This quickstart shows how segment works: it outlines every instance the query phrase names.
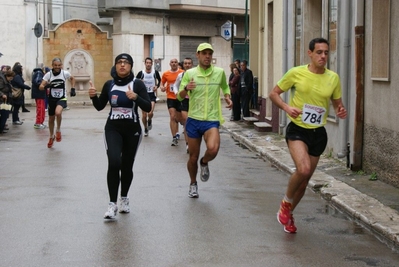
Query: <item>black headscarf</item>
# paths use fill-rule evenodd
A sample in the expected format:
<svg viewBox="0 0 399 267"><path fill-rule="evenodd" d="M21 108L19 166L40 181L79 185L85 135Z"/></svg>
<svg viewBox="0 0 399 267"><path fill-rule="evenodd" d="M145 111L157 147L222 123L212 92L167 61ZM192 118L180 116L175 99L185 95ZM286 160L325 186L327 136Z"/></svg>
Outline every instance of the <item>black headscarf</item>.
<svg viewBox="0 0 399 267"><path fill-rule="evenodd" d="M114 65L111 70L111 76L113 77L115 84L121 86L125 85L129 83L134 79L133 68L133 60L131 56L130 55L126 53L121 53L123 54L118 55L115 59ZM115 66L118 60L121 60L119 59L124 59L131 63L131 70L128 76L122 78L118 76L116 71Z"/></svg>

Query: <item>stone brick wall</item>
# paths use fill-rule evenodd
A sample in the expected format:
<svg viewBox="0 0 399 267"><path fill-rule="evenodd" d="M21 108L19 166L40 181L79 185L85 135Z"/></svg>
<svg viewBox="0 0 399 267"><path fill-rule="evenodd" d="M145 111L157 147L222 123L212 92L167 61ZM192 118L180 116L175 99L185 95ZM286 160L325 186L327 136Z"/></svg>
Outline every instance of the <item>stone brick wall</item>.
<svg viewBox="0 0 399 267"><path fill-rule="evenodd" d="M368 173L376 173L379 180L387 183L399 188L399 141L398 143L399 133L388 129L379 129L373 125L365 124L364 131L364 138L363 169Z"/></svg>
<svg viewBox="0 0 399 267"><path fill-rule="evenodd" d="M45 65L51 67L51 62L53 58L58 57L63 60L69 51L76 49L81 49L90 54L93 59L94 64L93 69L94 71L93 76L94 84L98 91L101 91L104 82L110 79L110 70L113 65L113 40L108 37L108 33L103 31L96 25L88 21L79 19L71 19L60 24L53 30L49 32L48 37L43 38L43 53L44 51L43 61Z"/></svg>

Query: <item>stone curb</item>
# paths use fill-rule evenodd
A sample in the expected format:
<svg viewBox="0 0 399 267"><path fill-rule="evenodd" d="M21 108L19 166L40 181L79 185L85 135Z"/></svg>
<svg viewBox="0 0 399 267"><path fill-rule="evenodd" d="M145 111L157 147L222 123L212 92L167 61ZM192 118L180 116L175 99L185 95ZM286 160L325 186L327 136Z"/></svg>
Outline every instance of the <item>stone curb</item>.
<svg viewBox="0 0 399 267"><path fill-rule="evenodd" d="M393 243L388 245L399 246L399 213L395 210L384 205L376 199L362 193L346 184L323 172L316 170L313 175L308 186L314 190L319 192L323 198L329 201L335 206L359 222L368 229ZM232 137L235 140L268 161L279 169L290 174L294 172L295 168L290 155L285 151L271 142L266 141L264 137L255 137L257 136L248 137L234 131L223 125L221 127L229 133Z"/></svg>

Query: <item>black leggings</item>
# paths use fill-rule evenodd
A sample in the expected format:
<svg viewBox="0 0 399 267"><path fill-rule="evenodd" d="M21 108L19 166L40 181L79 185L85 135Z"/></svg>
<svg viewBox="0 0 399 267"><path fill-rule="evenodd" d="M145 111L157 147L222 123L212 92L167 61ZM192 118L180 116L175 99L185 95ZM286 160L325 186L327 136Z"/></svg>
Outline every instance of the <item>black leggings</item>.
<svg viewBox="0 0 399 267"><path fill-rule="evenodd" d="M119 183L121 183L121 196L126 197L133 179L133 166L137 150L140 144L142 137L140 123L134 122L131 120L108 120L105 126L105 138L108 161L108 165L107 180L110 202L117 202Z"/></svg>

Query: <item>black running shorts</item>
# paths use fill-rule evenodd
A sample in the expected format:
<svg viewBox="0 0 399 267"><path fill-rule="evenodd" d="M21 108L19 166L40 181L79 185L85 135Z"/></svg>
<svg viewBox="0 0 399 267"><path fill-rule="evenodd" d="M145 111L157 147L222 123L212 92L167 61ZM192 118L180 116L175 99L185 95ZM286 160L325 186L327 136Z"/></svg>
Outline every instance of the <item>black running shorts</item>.
<svg viewBox="0 0 399 267"><path fill-rule="evenodd" d="M319 157L324 151L326 147L328 138L327 133L324 127L321 127L313 129L306 129L299 126L292 122L290 122L287 127L286 132L286 141L291 140L299 140L304 142L308 147L308 154L312 156Z"/></svg>

